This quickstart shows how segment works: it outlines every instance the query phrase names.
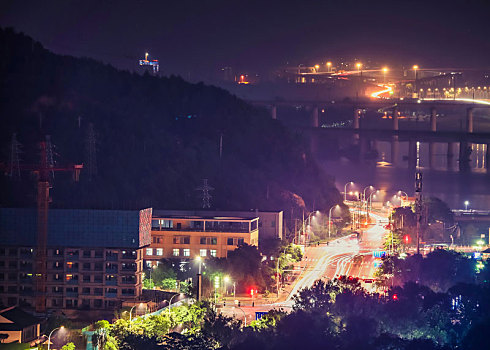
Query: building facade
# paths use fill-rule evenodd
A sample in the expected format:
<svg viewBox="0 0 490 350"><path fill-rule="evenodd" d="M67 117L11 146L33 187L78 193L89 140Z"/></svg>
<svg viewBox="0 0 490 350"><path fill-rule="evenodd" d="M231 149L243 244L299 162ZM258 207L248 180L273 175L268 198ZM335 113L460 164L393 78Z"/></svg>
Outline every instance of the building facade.
<svg viewBox="0 0 490 350"><path fill-rule="evenodd" d="M215 257L226 258L229 251L235 250L242 243L257 246L259 237L259 217L246 218L235 216L212 216L208 211L206 216L199 216L192 212L186 212L193 215L181 215L187 213L179 211L180 215L163 215L166 213L158 210L153 217L151 231L152 241L149 247L145 248L145 258L148 267L156 265L161 258L172 259L192 259L198 256L205 258Z"/></svg>
<svg viewBox="0 0 490 350"><path fill-rule="evenodd" d="M137 300L142 292L142 284L144 249L151 241L151 221L152 209L137 211L97 210L61 210L55 209L49 211L45 288L46 309L65 309L108 310L116 308L125 300ZM33 209L5 209L0 209L0 303L6 306L18 305L25 306L34 306L36 294L35 281L35 265L37 234L37 211Z"/></svg>

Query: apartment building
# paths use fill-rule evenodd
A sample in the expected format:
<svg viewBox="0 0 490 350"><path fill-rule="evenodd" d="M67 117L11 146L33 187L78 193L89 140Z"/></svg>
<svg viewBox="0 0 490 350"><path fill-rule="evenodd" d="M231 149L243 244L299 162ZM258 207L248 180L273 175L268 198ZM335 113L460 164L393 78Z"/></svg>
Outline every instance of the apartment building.
<svg viewBox="0 0 490 350"><path fill-rule="evenodd" d="M161 258L190 259L199 256L203 258L215 257L226 258L229 251L235 250L239 244L244 243L257 246L259 237L259 218L254 216L247 218L235 216L215 216L209 212L205 215L185 215L186 211L175 214L167 214L163 211L158 211L153 215L151 231L152 241L149 247L145 248L145 259L148 266L156 265Z"/></svg>
<svg viewBox="0 0 490 350"><path fill-rule="evenodd" d="M138 211L98 210L65 210L53 209L49 211L46 268L45 293L46 309L55 309L109 310L118 307L124 300L137 300L142 293L142 284L144 249L151 241L151 224L152 208ZM0 304L7 306L17 305L26 306L33 306L36 297L34 275L37 235L37 211L33 209L21 209L1 208L0 213Z"/></svg>

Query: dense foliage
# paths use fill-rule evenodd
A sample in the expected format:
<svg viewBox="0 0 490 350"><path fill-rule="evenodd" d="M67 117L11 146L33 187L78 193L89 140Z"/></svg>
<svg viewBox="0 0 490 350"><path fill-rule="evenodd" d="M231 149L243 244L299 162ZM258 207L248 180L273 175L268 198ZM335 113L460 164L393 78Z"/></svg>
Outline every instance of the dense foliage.
<svg viewBox="0 0 490 350"><path fill-rule="evenodd" d="M57 164L84 163L80 184L73 184L69 175L57 173L54 181L53 206L71 206L97 208L140 208L145 205L160 208L189 209L201 206L199 192L194 189L206 178L215 189L211 194L213 207L229 210L259 208L263 210L283 209L299 215L304 204L325 209L341 199L332 180L320 170L310 156L309 147L301 137L290 132L280 122L271 119L266 110L259 110L221 89L201 84L190 84L178 77L157 77L121 71L90 59L54 55L28 37L8 29L0 29L0 114L2 127L0 133L3 167L9 165L10 141L14 132L22 145L21 164L37 163L39 155L36 145L48 133L55 147L54 157ZM34 182L27 172L22 171L21 180L14 181L5 176L0 177L0 206L31 205L35 202ZM95 156L87 150L95 144ZM94 131L93 137L88 136L91 123ZM222 153L219 145L222 137Z"/></svg>

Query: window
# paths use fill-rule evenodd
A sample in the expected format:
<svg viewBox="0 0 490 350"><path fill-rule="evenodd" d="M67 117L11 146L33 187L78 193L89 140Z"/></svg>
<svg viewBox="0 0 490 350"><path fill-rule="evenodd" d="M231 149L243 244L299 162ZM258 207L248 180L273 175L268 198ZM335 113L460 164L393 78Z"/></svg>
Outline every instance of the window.
<svg viewBox="0 0 490 350"><path fill-rule="evenodd" d="M201 237L200 240L200 244L215 245L217 244L217 237Z"/></svg>
<svg viewBox="0 0 490 350"><path fill-rule="evenodd" d="M176 244L190 244L190 236L174 236L173 239L173 243Z"/></svg>
<svg viewBox="0 0 490 350"><path fill-rule="evenodd" d="M93 303L94 307L97 308L101 308L102 306L102 299L95 299Z"/></svg>
<svg viewBox="0 0 490 350"><path fill-rule="evenodd" d="M83 270L85 271L89 271L91 268L91 264L89 263L83 263Z"/></svg>
<svg viewBox="0 0 490 350"><path fill-rule="evenodd" d="M150 261L146 261L146 264L147 268L152 268L152 262Z"/></svg>
<svg viewBox="0 0 490 350"><path fill-rule="evenodd" d="M228 238L227 241L227 245L234 245L234 239L232 238Z"/></svg>
<svg viewBox="0 0 490 350"><path fill-rule="evenodd" d="M149 256L153 255L153 249L151 248L146 248L146 255Z"/></svg>
<svg viewBox="0 0 490 350"><path fill-rule="evenodd" d="M82 289L82 294L86 295L90 295L90 288L86 287L85 287L83 288Z"/></svg>
<svg viewBox="0 0 490 350"><path fill-rule="evenodd" d="M64 290L60 287L52 287L52 292L55 293L62 293L63 291Z"/></svg>
<svg viewBox="0 0 490 350"><path fill-rule="evenodd" d="M217 253L218 252L214 249L211 249L210 252L210 256L212 257L216 257Z"/></svg>
<svg viewBox="0 0 490 350"><path fill-rule="evenodd" d="M185 257L189 257L190 255L190 249L185 248L184 250L183 248L183 254Z"/></svg>
<svg viewBox="0 0 490 350"><path fill-rule="evenodd" d="M152 242L155 243L161 243L161 238L159 237L152 237Z"/></svg>
<svg viewBox="0 0 490 350"><path fill-rule="evenodd" d="M157 248L156 251L156 255L158 256L162 256L163 254L163 249L161 248Z"/></svg>
<svg viewBox="0 0 490 350"><path fill-rule="evenodd" d="M173 228L173 220L171 220L159 219L158 222L161 228Z"/></svg>
<svg viewBox="0 0 490 350"><path fill-rule="evenodd" d="M90 258L91 256L91 251L89 250L84 250L83 253L83 257L86 258Z"/></svg>
<svg viewBox="0 0 490 350"><path fill-rule="evenodd" d="M103 289L101 288L94 288L94 295L102 295L103 293Z"/></svg>
<svg viewBox="0 0 490 350"><path fill-rule="evenodd" d="M207 255L207 250L205 249L200 249L200 256L202 257L206 257Z"/></svg>
<svg viewBox="0 0 490 350"><path fill-rule="evenodd" d="M179 256L180 254L180 249L175 249L174 247L173 252L173 256Z"/></svg>
<svg viewBox="0 0 490 350"><path fill-rule="evenodd" d="M83 275L83 282L91 283L90 282L90 275Z"/></svg>

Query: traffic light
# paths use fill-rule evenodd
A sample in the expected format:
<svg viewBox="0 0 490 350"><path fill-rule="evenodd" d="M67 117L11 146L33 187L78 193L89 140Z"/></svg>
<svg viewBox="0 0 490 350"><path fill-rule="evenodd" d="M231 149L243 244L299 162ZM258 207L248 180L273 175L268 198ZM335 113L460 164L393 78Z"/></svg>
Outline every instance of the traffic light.
<svg viewBox="0 0 490 350"><path fill-rule="evenodd" d="M409 244L410 242L410 236L409 235L405 235L404 238L404 240L405 244Z"/></svg>
<svg viewBox="0 0 490 350"><path fill-rule="evenodd" d="M393 294L392 298L393 300L394 301L398 301L398 295L397 294Z"/></svg>

